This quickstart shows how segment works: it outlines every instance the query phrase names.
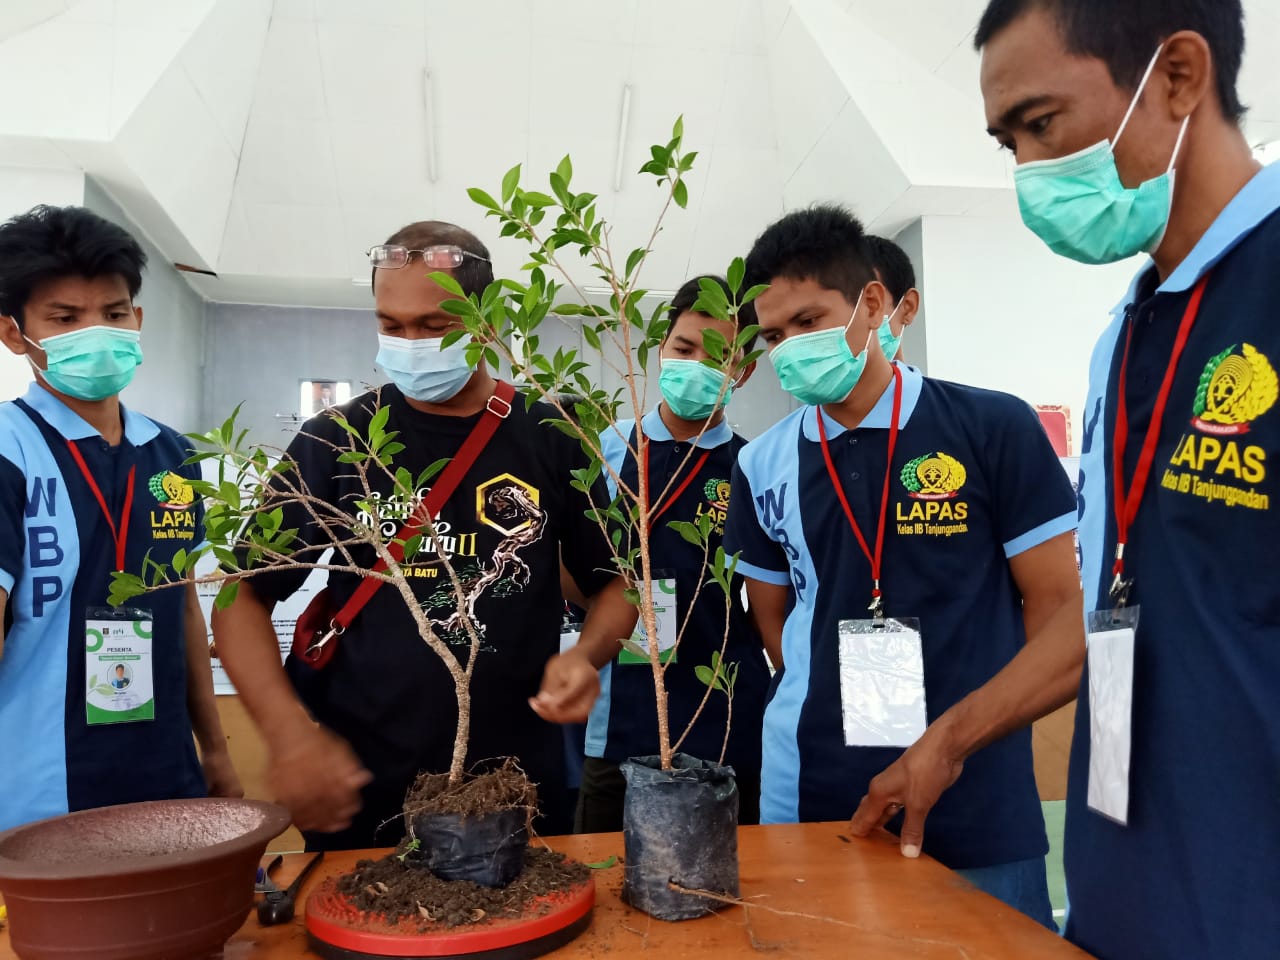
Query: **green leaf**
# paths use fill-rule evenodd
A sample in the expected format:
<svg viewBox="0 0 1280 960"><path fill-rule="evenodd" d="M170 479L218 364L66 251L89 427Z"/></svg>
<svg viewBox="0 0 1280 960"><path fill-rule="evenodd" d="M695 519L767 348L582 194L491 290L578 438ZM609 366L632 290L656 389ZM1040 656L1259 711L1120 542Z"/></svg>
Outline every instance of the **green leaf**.
<svg viewBox="0 0 1280 960"><path fill-rule="evenodd" d="M757 284L748 289L742 297L740 301L740 305L744 305L754 300L768 288L769 284Z"/></svg>
<svg viewBox="0 0 1280 960"><path fill-rule="evenodd" d="M626 264L625 275L629 279L637 268L645 258L648 251L643 248L637 248L632 251L628 257Z"/></svg>
<svg viewBox="0 0 1280 960"><path fill-rule="evenodd" d="M586 864L587 867L594 870L599 870L611 868L618 863L618 857L615 855L604 860Z"/></svg>
<svg viewBox="0 0 1280 960"><path fill-rule="evenodd" d="M457 280L451 275L445 272L440 271L436 271L428 274L428 278L454 296L461 299L466 299L466 295Z"/></svg>
<svg viewBox="0 0 1280 960"><path fill-rule="evenodd" d="M503 203L509 202L514 194L519 182L521 168L521 164L516 164L503 177L501 188L501 194Z"/></svg>
<svg viewBox="0 0 1280 960"><path fill-rule="evenodd" d="M695 674L698 680L708 687L713 687L716 679L715 675L711 668L704 665L697 665L695 668Z"/></svg>
<svg viewBox="0 0 1280 960"><path fill-rule="evenodd" d="M701 535L697 526L691 522L685 521L674 520L668 522L667 526L672 529L687 542L699 548L703 545L704 539Z"/></svg>
<svg viewBox="0 0 1280 960"><path fill-rule="evenodd" d="M347 451L338 455L337 462L342 463L356 464L365 462L369 457L369 455L358 451Z"/></svg>
<svg viewBox="0 0 1280 960"><path fill-rule="evenodd" d="M632 587L624 588L624 597L630 605L639 606L641 602L641 595L639 589ZM620 531L613 531L616 533L620 533Z"/></svg>
<svg viewBox="0 0 1280 960"><path fill-rule="evenodd" d="M687 208L688 200L688 191L685 181L681 180L677 180L672 187L672 199L679 207L683 209Z"/></svg>
<svg viewBox="0 0 1280 960"><path fill-rule="evenodd" d="M626 651L646 660L649 655L647 649L642 645L629 637L620 639L620 643Z"/></svg>
<svg viewBox="0 0 1280 960"><path fill-rule="evenodd" d="M672 134L674 140L680 140L683 136L683 115L679 115L673 125Z"/></svg>
<svg viewBox="0 0 1280 960"><path fill-rule="evenodd" d="M573 168L570 156L566 154L556 168L556 173L563 181L566 186L572 181Z"/></svg>
<svg viewBox="0 0 1280 960"><path fill-rule="evenodd" d="M736 296L742 285L745 275L745 262L743 258L737 256L731 263L727 272L727 281L731 291Z"/></svg>
<svg viewBox="0 0 1280 960"><path fill-rule="evenodd" d="M728 355L728 344L723 335L717 330L710 328L703 328L702 337L704 349L710 358L718 365L724 365Z"/></svg>
<svg viewBox="0 0 1280 960"><path fill-rule="evenodd" d="M412 560L421 550L424 538L422 534L416 534L408 539L405 543L404 548L404 556L405 560Z"/></svg>
<svg viewBox="0 0 1280 960"><path fill-rule="evenodd" d="M499 211L503 208L488 193L479 188L468 188L467 193L472 201L493 211Z"/></svg>
<svg viewBox="0 0 1280 960"><path fill-rule="evenodd" d="M227 609L234 601L238 593L239 580L229 580L223 584L216 595L214 604L216 609L221 610Z"/></svg>

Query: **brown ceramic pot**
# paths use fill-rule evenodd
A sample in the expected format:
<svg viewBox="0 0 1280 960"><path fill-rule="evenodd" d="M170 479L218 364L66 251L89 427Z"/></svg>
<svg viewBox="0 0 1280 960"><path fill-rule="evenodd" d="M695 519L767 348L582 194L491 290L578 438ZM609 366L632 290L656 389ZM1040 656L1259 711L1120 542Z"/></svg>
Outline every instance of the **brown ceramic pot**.
<svg viewBox="0 0 1280 960"><path fill-rule="evenodd" d="M283 808L265 802L211 798L140 803L82 811L21 826L0 834L0 889L8 909L11 947L24 960L197 960L217 956L226 940L241 926L252 904L255 872L269 841L287 828L291 819Z"/></svg>

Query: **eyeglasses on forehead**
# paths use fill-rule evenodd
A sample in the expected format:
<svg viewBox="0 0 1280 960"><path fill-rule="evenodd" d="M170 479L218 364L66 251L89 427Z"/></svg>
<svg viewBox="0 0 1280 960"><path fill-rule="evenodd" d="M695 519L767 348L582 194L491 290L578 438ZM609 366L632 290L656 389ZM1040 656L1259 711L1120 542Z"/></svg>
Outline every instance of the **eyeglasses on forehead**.
<svg viewBox="0 0 1280 960"><path fill-rule="evenodd" d="M401 245L382 244L371 247L366 253L373 267L384 269L397 269L406 266L415 255L419 255L425 265L433 269L452 269L461 265L467 257L489 263L488 258L475 254L456 245L435 245L420 249L411 249Z"/></svg>

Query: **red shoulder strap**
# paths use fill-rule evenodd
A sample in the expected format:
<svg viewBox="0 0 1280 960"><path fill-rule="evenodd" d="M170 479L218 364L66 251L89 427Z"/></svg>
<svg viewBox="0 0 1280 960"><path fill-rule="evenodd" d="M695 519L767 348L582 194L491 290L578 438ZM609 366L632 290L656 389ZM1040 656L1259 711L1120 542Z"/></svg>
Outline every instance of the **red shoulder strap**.
<svg viewBox="0 0 1280 960"><path fill-rule="evenodd" d="M498 381L493 396L487 401L485 413L477 423L455 456L451 459L407 523L401 529L395 538L400 542L389 544L388 551L397 562L403 560L403 543L418 533L430 519L439 513L494 434L500 424L511 412L515 389L511 383ZM372 596L385 581L379 578L367 576L348 601L335 616L331 628L340 635L347 628ZM372 572L381 572L388 566L379 559Z"/></svg>

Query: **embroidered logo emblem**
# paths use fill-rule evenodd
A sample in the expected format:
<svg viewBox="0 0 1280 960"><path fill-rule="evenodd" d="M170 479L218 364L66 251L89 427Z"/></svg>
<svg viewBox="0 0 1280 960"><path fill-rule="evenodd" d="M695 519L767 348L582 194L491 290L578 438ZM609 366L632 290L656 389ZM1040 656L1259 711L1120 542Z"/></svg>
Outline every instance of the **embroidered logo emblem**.
<svg viewBox="0 0 1280 960"><path fill-rule="evenodd" d="M967 474L964 466L956 459L940 451L919 457L908 462L902 469L900 478L910 497L917 500L945 500L955 498L966 480Z"/></svg>
<svg viewBox="0 0 1280 960"><path fill-rule="evenodd" d="M172 510L188 510L195 500L195 494L190 482L183 477L171 471L162 471L149 478L148 488L161 508Z"/></svg>
<svg viewBox="0 0 1280 960"><path fill-rule="evenodd" d="M707 503L721 511L728 511L731 484L728 480L718 479L709 479L704 486L704 495Z"/></svg>
<svg viewBox="0 0 1280 960"><path fill-rule="evenodd" d="M1192 423L1200 432L1222 436L1249 433L1250 422L1263 415L1275 404L1280 386L1276 372L1266 357L1250 344L1243 343L1238 354L1234 345L1209 360L1201 374L1194 402Z"/></svg>

